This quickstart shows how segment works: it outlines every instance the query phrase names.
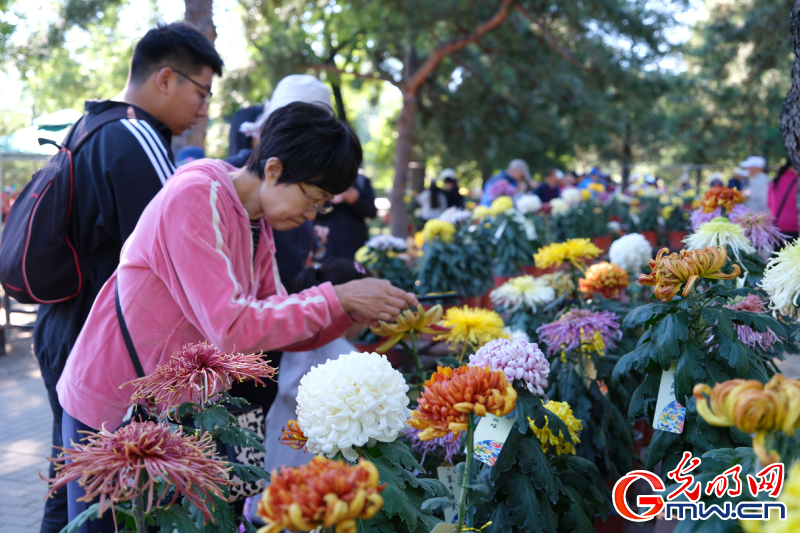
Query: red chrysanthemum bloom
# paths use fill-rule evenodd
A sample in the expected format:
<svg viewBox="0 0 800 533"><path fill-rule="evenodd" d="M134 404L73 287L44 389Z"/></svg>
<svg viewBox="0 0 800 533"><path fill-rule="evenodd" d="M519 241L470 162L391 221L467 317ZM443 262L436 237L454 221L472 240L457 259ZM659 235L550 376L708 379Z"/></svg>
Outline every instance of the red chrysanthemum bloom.
<svg viewBox="0 0 800 533"><path fill-rule="evenodd" d="M505 372L501 370L493 371L488 367L463 366L456 369L438 367L438 371L425 383L424 391L418 401L418 409L411 414L408 424L420 431L419 438L424 441L452 434L454 439L468 429L468 414L472 412L479 416L485 416L489 413L499 416L505 416L515 408L517 394L507 379Z"/></svg>
<svg viewBox="0 0 800 533"><path fill-rule="evenodd" d="M377 469L372 463L363 459L355 466L317 456L309 464L298 467L281 467L280 472L276 468L271 475L271 483L259 501L256 512L267 524L262 533L277 533L285 529L292 531L312 531L319 527L336 527L336 533L356 533L356 519L370 519L383 507L383 499L380 494L387 485L378 485L379 477Z"/></svg>
<svg viewBox="0 0 800 533"><path fill-rule="evenodd" d="M208 507L212 495L222 499L221 486L233 484L228 480L225 463L214 458L216 446L209 432L202 435L184 435L181 427L174 431L167 425L150 422L133 422L112 433L103 428L97 433L88 432L82 443L72 443L73 449L61 448L63 455L47 459L57 464L57 476L53 479L42 478L52 484L47 497L76 479L87 493L80 501L91 501L99 498L99 516L116 503L131 500L138 496L148 494L145 513L149 513L154 505L159 507L170 488L175 489L169 506L182 494L201 511L206 520L213 519ZM157 478L167 484L161 494L155 495Z"/></svg>
<svg viewBox="0 0 800 533"><path fill-rule="evenodd" d="M619 266L615 264L607 262L600 262L589 267L586 271L583 278L579 279L579 288L581 292L588 295L592 293L599 294L606 298L616 298L621 290L625 288L629 285L629 278L627 272Z"/></svg>
<svg viewBox="0 0 800 533"><path fill-rule="evenodd" d="M703 213L711 213L720 207L730 212L735 205L744 203L744 195L738 190L726 187L716 186L706 192L701 202L701 206Z"/></svg>
<svg viewBox="0 0 800 533"><path fill-rule="evenodd" d="M282 436L279 438L281 443L289 446L294 449L299 450L306 446L308 439L304 434L297 420L290 420L282 430Z"/></svg>
<svg viewBox="0 0 800 533"><path fill-rule="evenodd" d="M122 385L134 384L136 388L131 399L134 404L143 399L154 399L157 404L164 404L163 415L187 400L203 405L213 396L230 388L234 380L241 381L247 378L253 378L257 384L265 385L261 378L273 378L277 370L258 354L225 354L210 343L202 343L185 345L180 352L175 353L167 364L157 368L153 374Z"/></svg>

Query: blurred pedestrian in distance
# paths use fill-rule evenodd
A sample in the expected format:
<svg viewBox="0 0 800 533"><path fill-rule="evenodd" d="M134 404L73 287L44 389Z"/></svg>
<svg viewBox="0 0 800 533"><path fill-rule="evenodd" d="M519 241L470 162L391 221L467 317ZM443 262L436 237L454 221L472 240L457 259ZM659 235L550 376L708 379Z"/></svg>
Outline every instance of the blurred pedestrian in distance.
<svg viewBox="0 0 800 533"><path fill-rule="evenodd" d="M446 168L439 174L439 178L444 180L443 190L447 198L447 208L451 207L464 208L464 199L459 190L459 186L454 169L450 168Z"/></svg>
<svg viewBox="0 0 800 533"><path fill-rule="evenodd" d="M241 125L246 122L254 122L264 110L264 105L257 105L239 109L233 116L230 121L229 144L229 152L227 162L238 168L244 167L257 142L257 137L252 137L239 130Z"/></svg>
<svg viewBox="0 0 800 533"><path fill-rule="evenodd" d="M179 150L176 157L176 166L179 167L186 164L206 157L203 148L195 146L186 146Z"/></svg>
<svg viewBox="0 0 800 533"><path fill-rule="evenodd" d="M578 182L577 177L576 179L576 174L570 171L565 172L562 180L558 184L561 189L569 187L575 187Z"/></svg>
<svg viewBox="0 0 800 533"><path fill-rule="evenodd" d="M586 188L592 183L600 183L602 184L605 177L599 167L594 167L579 183L578 188Z"/></svg>
<svg viewBox="0 0 800 533"><path fill-rule="evenodd" d="M545 181L538 187L533 192L545 203L549 202L553 199L559 197L560 193L559 185L562 180L564 175L563 172L555 168L548 168L545 172Z"/></svg>
<svg viewBox="0 0 800 533"><path fill-rule="evenodd" d="M489 194L489 189L496 183L502 180L507 182L518 190L521 182L528 182L531 178L529 168L527 163L521 159L514 159L509 164L506 169L494 175L485 183L481 200L481 204L488 206L495 198Z"/></svg>
<svg viewBox="0 0 800 533"><path fill-rule="evenodd" d="M798 211L796 201L798 182L798 174L788 161L776 172L774 180L769 184L768 206L775 219L775 225L782 232L794 239L798 238Z"/></svg>
<svg viewBox="0 0 800 533"><path fill-rule="evenodd" d="M689 176L687 173L682 173L679 179L679 190L682 191L687 191L691 189L691 186Z"/></svg>
<svg viewBox="0 0 800 533"><path fill-rule="evenodd" d="M736 167L733 172L733 176L728 182L728 187L738 190L742 190L749 174L744 168Z"/></svg>
<svg viewBox="0 0 800 533"><path fill-rule="evenodd" d="M369 233L366 220L377 216L377 209L375 205L375 194L369 179L360 170L354 185L332 198L333 210L327 214L320 214L317 218L317 225L329 228L327 239L326 251L320 262L327 264L338 257L354 261L356 251L369 239Z"/></svg>
<svg viewBox="0 0 800 533"><path fill-rule="evenodd" d="M763 157L757 156L750 156L738 166L748 171L748 178L742 190L745 196L745 206L756 211L764 211L769 212L768 203L768 192L770 180L764 171L766 167L766 161Z"/></svg>
<svg viewBox="0 0 800 533"><path fill-rule="evenodd" d="M723 186L724 186L724 184L722 180L722 175L718 172L714 172L710 177L710 187ZM727 186L731 187L730 182L729 180L729 185Z"/></svg>
<svg viewBox="0 0 800 533"><path fill-rule="evenodd" d="M438 187L435 181L431 181L429 188L422 191L417 197L417 201L421 208L421 218L425 221L437 218L441 215L448 206L448 202L447 197L444 191Z"/></svg>

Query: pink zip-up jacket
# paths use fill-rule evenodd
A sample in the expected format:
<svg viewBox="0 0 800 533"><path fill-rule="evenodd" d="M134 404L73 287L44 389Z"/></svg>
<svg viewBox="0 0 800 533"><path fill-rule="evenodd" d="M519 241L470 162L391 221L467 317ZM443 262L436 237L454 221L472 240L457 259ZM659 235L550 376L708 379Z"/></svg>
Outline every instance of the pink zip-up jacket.
<svg viewBox="0 0 800 533"><path fill-rule="evenodd" d="M137 377L117 321L113 288L118 280L122 313L145 373L149 375L185 345L206 340L226 352L252 353L270 350L302 351L322 346L343 334L354 322L341 305L330 282L288 296L278 276L272 230L262 218L258 249L253 251L250 221L228 173L237 169L219 160L204 159L182 167L148 205L123 248L119 267L103 287L72 350L57 388L60 404L73 417L94 429L106 422L110 430L120 425L131 403L132 386L119 387ZM283 363L291 364L290 356Z"/></svg>

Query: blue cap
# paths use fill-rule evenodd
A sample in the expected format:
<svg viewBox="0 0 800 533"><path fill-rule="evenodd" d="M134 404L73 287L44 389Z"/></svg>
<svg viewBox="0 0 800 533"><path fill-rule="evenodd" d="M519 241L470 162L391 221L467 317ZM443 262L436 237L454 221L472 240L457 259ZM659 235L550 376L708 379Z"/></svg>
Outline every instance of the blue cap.
<svg viewBox="0 0 800 533"><path fill-rule="evenodd" d="M205 158L205 153L203 148L195 146L186 146L178 151L176 159L177 161L177 167L191 162L196 160Z"/></svg>

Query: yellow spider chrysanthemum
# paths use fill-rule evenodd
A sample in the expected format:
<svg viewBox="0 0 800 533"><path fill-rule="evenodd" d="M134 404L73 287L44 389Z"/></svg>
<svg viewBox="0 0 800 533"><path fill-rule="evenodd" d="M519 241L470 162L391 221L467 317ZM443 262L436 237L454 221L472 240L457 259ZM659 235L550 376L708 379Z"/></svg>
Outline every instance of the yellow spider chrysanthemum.
<svg viewBox="0 0 800 533"><path fill-rule="evenodd" d="M372 332L381 337L380 343L375 352L384 353L411 333L426 334L439 334L445 332L446 328L438 325L443 313L442 305L435 305L426 311L420 303L415 311L408 309L399 315L395 323L380 321L379 326L370 328Z"/></svg>
<svg viewBox="0 0 800 533"><path fill-rule="evenodd" d="M452 223L438 219L433 219L426 222L422 232L424 242L430 242L437 239L445 243L449 243L452 242L456 229Z"/></svg>
<svg viewBox="0 0 800 533"><path fill-rule="evenodd" d="M710 221L703 224L692 234L683 239L687 250L694 250L703 249L712 246L730 247L737 258L740 252L747 254L756 254L749 238L745 236L743 227L738 224L734 224L726 217L716 217Z"/></svg>
<svg viewBox="0 0 800 533"><path fill-rule="evenodd" d="M358 249L355 255L355 261L365 265L369 265L377 259L377 255L369 247L363 246Z"/></svg>
<svg viewBox="0 0 800 533"><path fill-rule="evenodd" d="M556 297L560 297L565 294L573 292L576 288L573 279L568 273L562 272L557 272L543 275L538 278L554 289L556 292Z"/></svg>
<svg viewBox="0 0 800 533"><path fill-rule="evenodd" d="M536 436L542 444L543 451L547 452L550 446L555 447L556 455L567 454L575 454L576 452L574 445L580 443L579 433L583 428L581 420L574 417L570 405L566 402L558 402L551 400L544 404L545 408L554 413L566 424L573 442L572 444L566 442L563 433L559 432L558 438L554 435L549 427L549 420L541 429L537 428L533 421L529 417L528 420L531 428Z"/></svg>
<svg viewBox="0 0 800 533"><path fill-rule="evenodd" d="M667 205L663 207L662 211L662 215L664 219L669 219L671 215L674 211L675 210L675 206L671 205Z"/></svg>
<svg viewBox="0 0 800 533"><path fill-rule="evenodd" d="M510 209L513 209L514 205L512 198L505 196L500 196L492 202L490 209L491 214L495 215L499 215L504 213Z"/></svg>
<svg viewBox="0 0 800 533"><path fill-rule="evenodd" d="M579 238L575 239L570 239L561 243L555 243L542 247L534 256L535 263L538 268L546 269L552 266L559 266L565 262L569 262L583 272L586 268L585 260L599 257L598 256L603 252L587 238Z"/></svg>
<svg viewBox="0 0 800 533"><path fill-rule="evenodd" d="M507 334L503 332L504 324L503 319L495 312L484 309L465 306L449 308L446 312L442 321L442 326L450 328L450 331L435 338L435 340L444 340L452 347L461 346L462 348L466 347L476 350L491 341L500 338L507 338Z"/></svg>
<svg viewBox="0 0 800 533"><path fill-rule="evenodd" d="M478 219L482 219L493 214L491 210L488 206L478 205L480 206L475 207L473 211L473 218Z"/></svg>

